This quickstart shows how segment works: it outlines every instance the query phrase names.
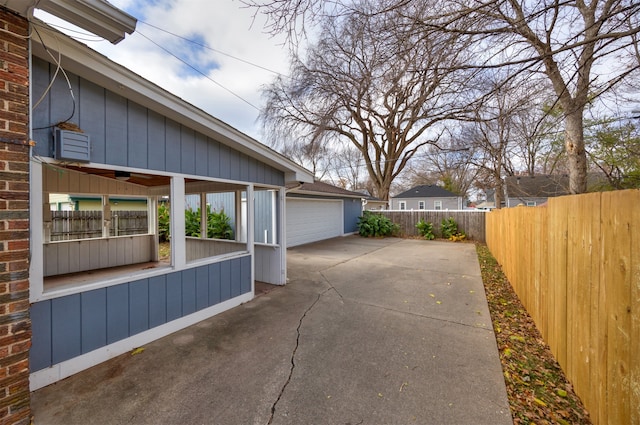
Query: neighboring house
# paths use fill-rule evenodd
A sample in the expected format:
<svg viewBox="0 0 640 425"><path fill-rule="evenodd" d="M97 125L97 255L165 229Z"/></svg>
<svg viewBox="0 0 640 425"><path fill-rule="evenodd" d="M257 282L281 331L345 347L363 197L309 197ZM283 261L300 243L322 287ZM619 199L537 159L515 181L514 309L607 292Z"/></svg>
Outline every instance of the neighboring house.
<svg viewBox="0 0 640 425"><path fill-rule="evenodd" d="M385 210L389 209L389 202L370 195L363 195L364 201L363 200L364 206L364 210L370 211L374 211Z"/></svg>
<svg viewBox="0 0 640 425"><path fill-rule="evenodd" d="M0 351L7 353L2 366L5 381L22 392L10 394L12 402L0 405L0 417L12 423L29 417L29 387L34 390L253 299L255 280L278 284L286 283L285 224L284 220L285 184L292 182L313 182L312 174L262 144L30 16L35 5L115 43L134 30L136 20L103 0L72 1L68 0L6 0L0 8L0 48L5 66L0 68L0 91L5 100L0 107L9 123L0 133L0 164L5 187L0 218L8 223L2 232L0 276L3 280L0 320L11 338L1 338ZM50 194L58 194L71 203L86 197L100 199L102 235L98 237L58 242L50 241L51 219ZM235 241L185 237L186 196L195 195L205 204L210 194L224 194L236 216ZM113 223L115 203L145 201L150 215L148 227L143 234L114 237L109 231ZM246 213L242 213L242 195L251 200L266 196L275 199L276 207L270 208L270 240L262 242L254 226L261 207L258 201L246 203ZM171 232L171 255L166 263L159 260L158 222L169 220ZM160 202L169 207L169 216L158 216ZM31 25L37 24L38 36L27 39Z"/></svg>
<svg viewBox="0 0 640 425"><path fill-rule="evenodd" d="M68 194L52 194L49 194L49 203L51 211L83 211L102 210L102 206L103 198L89 195L76 195L72 196ZM111 211L146 211L148 207L146 199L109 197L109 202Z"/></svg>
<svg viewBox="0 0 640 425"><path fill-rule="evenodd" d="M391 198L391 210L463 210L463 198L443 188L433 185L421 185L401 193Z"/></svg>
<svg viewBox="0 0 640 425"><path fill-rule="evenodd" d="M312 183L292 184L287 185L286 208L286 233L287 247L290 247L358 232L357 222L362 213L363 195L359 193L350 191L318 181Z"/></svg>
<svg viewBox="0 0 640 425"><path fill-rule="evenodd" d="M511 176L505 177L505 207L514 207L519 205L530 206L537 206L545 203L549 197L555 197L569 194L569 177L565 174L557 175Z"/></svg>

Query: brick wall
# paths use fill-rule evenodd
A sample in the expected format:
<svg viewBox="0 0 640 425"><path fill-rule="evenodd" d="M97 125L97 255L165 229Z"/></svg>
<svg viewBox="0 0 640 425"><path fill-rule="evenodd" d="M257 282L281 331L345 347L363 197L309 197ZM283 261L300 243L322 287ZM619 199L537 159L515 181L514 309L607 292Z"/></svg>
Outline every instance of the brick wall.
<svg viewBox="0 0 640 425"><path fill-rule="evenodd" d="M28 22L23 18L15 15L0 6L0 28L6 31L0 31L0 424L28 424L30 419L29 370L28 357L31 340L31 325L29 317L29 166L28 123L29 114L28 83L28 43L24 36L28 35Z"/></svg>

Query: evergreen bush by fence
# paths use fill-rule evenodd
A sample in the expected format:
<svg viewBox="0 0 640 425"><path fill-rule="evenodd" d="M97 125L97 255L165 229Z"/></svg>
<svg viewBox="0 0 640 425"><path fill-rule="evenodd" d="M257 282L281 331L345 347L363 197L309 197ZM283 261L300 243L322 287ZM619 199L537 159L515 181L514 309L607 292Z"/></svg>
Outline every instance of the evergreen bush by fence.
<svg viewBox="0 0 640 425"><path fill-rule="evenodd" d="M51 241L57 241L81 239L97 238L102 236L102 211L52 211ZM148 233L148 220L147 211L112 211L112 217L110 231L110 236L122 236Z"/></svg>
<svg viewBox="0 0 640 425"><path fill-rule="evenodd" d="M546 207L520 207L497 210L487 214L487 244L546 341L587 409L594 424L619 424L640 425L640 190L625 190L550 198Z"/></svg>
<svg viewBox="0 0 640 425"><path fill-rule="evenodd" d="M485 242L485 218L486 212L473 210L463 211L445 211L423 210L405 210L401 211L393 210L370 211L385 216L400 227L400 234L407 236L420 236L416 224L422 219L426 222L432 222L434 234L438 237L442 237L441 226L442 221L450 218L454 219L458 226L458 230L465 233L467 239L483 242Z"/></svg>

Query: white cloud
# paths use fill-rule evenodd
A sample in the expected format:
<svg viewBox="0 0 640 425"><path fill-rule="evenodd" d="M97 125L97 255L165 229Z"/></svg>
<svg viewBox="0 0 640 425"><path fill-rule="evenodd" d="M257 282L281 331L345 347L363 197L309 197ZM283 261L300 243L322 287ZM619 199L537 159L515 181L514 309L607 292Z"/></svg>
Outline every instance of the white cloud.
<svg viewBox="0 0 640 425"><path fill-rule="evenodd" d="M232 126L258 139L260 135L256 121L259 111L211 81L216 82L258 108L263 107L259 89L273 80L274 74L213 51L192 44L149 26L145 22L188 39L195 39L212 48L286 75L288 68L288 54L281 38L272 38L263 32L263 22L260 16L253 20L253 10L245 8L238 0L183 0L161 1L110 0L113 5L126 11L138 19L137 31L115 46L103 41L93 42L82 41L101 53ZM200 75L149 41L144 35L178 56L186 55L189 64L206 73L207 77ZM39 14L42 19L52 23L52 18Z"/></svg>

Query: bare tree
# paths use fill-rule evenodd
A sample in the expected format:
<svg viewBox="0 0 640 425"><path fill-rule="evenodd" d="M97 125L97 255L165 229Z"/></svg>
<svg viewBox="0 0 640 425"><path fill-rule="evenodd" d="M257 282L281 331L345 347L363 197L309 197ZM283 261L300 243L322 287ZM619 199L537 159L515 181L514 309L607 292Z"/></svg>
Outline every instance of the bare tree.
<svg viewBox="0 0 640 425"><path fill-rule="evenodd" d="M586 191L587 160L583 126L585 106L599 96L612 90L624 82L630 81L640 68L640 57L638 45L640 4L637 0L571 0L563 2L548 0L441 0L439 5L430 5L429 16L412 14L411 8L423 0L388 0L380 2L377 13L413 17L422 21L424 33L431 35L435 32L463 35L473 42L470 47L477 59L468 61L465 66L475 68L509 68L509 79L516 74L545 75L551 84L564 119L564 141L570 175L570 189L573 194ZM326 4L330 5L330 14L337 15L353 12L352 0L338 0L326 2L318 0L245 0L266 14L272 23L271 29L281 31L286 28L290 33L328 13Z"/></svg>
<svg viewBox="0 0 640 425"><path fill-rule="evenodd" d="M328 177L335 165L335 155L329 146L318 143L308 143L304 140L294 137L290 137L288 143L282 146L281 153L295 162L311 171L317 180L322 180Z"/></svg>
<svg viewBox="0 0 640 425"><path fill-rule="evenodd" d="M324 21L322 28L323 38L309 49L306 61L294 60L291 78L280 77L264 91L267 103L261 118L270 140L277 145L288 144L288 134L298 134L308 143L344 147L347 143L358 149L362 161L375 188L375 196L388 201L390 186L412 157L425 146L437 142L439 126L444 121L457 118L465 104L463 93L468 82L466 72L456 73L449 71L467 61L465 46L460 46L458 35L452 34L436 37L426 37L415 17L425 14L427 3L414 3L412 17L391 12L380 14L374 12L379 3L364 3L363 9L342 19Z"/></svg>
<svg viewBox="0 0 640 425"><path fill-rule="evenodd" d="M501 0L497 1L469 0L453 2L447 0L443 5L440 14L426 23L428 28L468 35L476 41L476 48L481 47L488 49L482 67L503 68L507 66L519 74L545 75L552 86L565 123L565 150L568 157L570 177L570 192L575 193L585 192L587 188L587 163L583 125L585 107L595 98L609 91L638 71L640 66L634 56L635 37L640 31L637 20L640 9L640 3L632 0L593 0L587 3L582 0L562 2L547 0L535 2L524 0ZM607 60L616 62L615 66L603 68ZM510 78L515 74L511 70Z"/></svg>
<svg viewBox="0 0 640 425"><path fill-rule="evenodd" d="M487 82L491 96L486 98L484 104L476 112L475 122L463 137L467 138L471 143L473 154L469 161L478 168L478 173L484 187L492 187L495 191L495 200L496 208L500 208L504 190L502 177L506 175L514 175L518 166L512 161L517 158L513 123L518 111L522 111L527 106L527 99L516 95L519 88L515 81L510 85L503 82L500 77L493 74Z"/></svg>
<svg viewBox="0 0 640 425"><path fill-rule="evenodd" d="M467 197L475 181L479 171L478 167L474 165L472 160L474 153L470 146L470 140L463 136L464 132L459 131L449 136L437 146L430 147L425 154L414 159L409 170L408 180L411 186L427 184L436 184L463 197Z"/></svg>

